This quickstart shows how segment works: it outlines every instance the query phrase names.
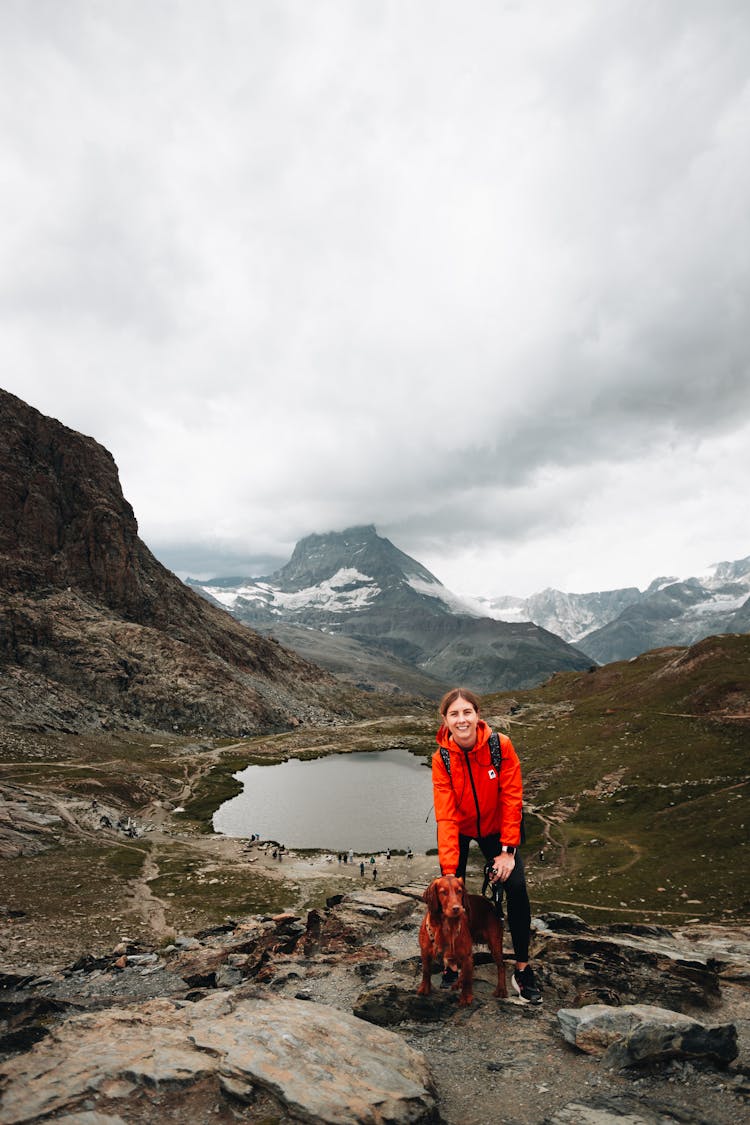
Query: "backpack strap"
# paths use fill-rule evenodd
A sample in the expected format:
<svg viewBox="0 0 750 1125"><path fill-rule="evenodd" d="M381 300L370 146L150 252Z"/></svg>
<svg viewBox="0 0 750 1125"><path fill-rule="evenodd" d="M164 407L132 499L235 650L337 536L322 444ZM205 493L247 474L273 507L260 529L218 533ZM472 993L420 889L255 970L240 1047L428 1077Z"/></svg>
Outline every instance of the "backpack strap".
<svg viewBox="0 0 750 1125"><path fill-rule="evenodd" d="M501 770L502 756L500 738L498 732L493 732L489 740L489 744L492 763L498 775L499 780ZM524 844L526 840L524 811L522 807L521 815L520 830L520 843Z"/></svg>
<svg viewBox="0 0 750 1125"><path fill-rule="evenodd" d="M501 745L498 732L493 732L488 742L493 766L499 775L501 769L502 759Z"/></svg>
<svg viewBox="0 0 750 1125"><path fill-rule="evenodd" d="M501 746L499 736L496 732L493 732L488 742L492 763L498 775L501 769L502 757ZM451 778L451 770L450 751L445 747L439 746L440 755L449 778Z"/></svg>

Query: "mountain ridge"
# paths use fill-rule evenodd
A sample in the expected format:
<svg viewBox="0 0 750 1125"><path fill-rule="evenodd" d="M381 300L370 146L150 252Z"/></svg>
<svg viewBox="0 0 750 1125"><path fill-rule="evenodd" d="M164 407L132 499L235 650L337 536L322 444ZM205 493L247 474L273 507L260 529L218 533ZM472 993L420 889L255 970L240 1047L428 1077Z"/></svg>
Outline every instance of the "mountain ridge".
<svg viewBox="0 0 750 1125"><path fill-rule="evenodd" d="M316 533L298 541L289 562L270 575L254 578L187 579L187 584L254 627L273 632L293 648L301 645L307 655L340 674L346 664L323 642L301 637L299 629L346 634L352 644L365 646L356 654L362 665L371 662L373 644L399 662L398 668L382 667L381 676L398 681L409 667L445 682L480 675L481 690L494 690L499 666L484 677L477 661L452 659L444 618L474 618L475 624L468 630L486 644L493 627L479 624L484 618L518 628L531 624L568 644L587 659L602 665L667 645L690 645L710 635L747 631L750 626L750 557L717 563L702 577L657 576L643 592L636 586L586 593L567 593L551 587L523 599L508 595L489 598L456 594L443 585L428 569L378 534L373 524L361 524L340 532ZM433 600L432 615L440 624L429 654L423 643L410 644L407 636L393 637L393 620L386 620L377 607L378 596L386 591L398 612L407 612L415 597ZM505 679L502 686L522 686ZM517 634L517 644L530 640Z"/></svg>
<svg viewBox="0 0 750 1125"><path fill-rule="evenodd" d="M505 623L483 616L472 604L451 592L423 565L400 550L370 524L328 533L308 536L298 542L289 562L271 575L245 580L231 587L225 579L206 583L188 578L187 583L254 628L270 631L293 628L318 632L320 649L309 641L317 663L333 659L326 651L326 635L347 636L371 657L373 652L419 671L433 680L433 695L455 682L470 682L480 690L533 686L558 671L587 667L590 658L534 623ZM391 665L391 673L399 679L399 667Z"/></svg>
<svg viewBox="0 0 750 1125"><path fill-rule="evenodd" d="M530 619L558 634L570 643L578 645L600 664L628 658L662 645L690 645L709 635L745 631L750 609L750 556L743 559L716 563L705 576L681 579L671 576L653 578L644 592L634 586L612 590L578 594L548 588L525 599L508 596L475 600L492 616L506 620Z"/></svg>

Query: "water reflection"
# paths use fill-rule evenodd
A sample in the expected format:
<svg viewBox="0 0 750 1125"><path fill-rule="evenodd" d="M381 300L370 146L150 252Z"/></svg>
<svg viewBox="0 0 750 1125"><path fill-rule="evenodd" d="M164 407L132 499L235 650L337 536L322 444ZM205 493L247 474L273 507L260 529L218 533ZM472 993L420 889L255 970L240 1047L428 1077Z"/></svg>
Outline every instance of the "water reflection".
<svg viewBox="0 0 750 1125"><path fill-rule="evenodd" d="M212 818L215 831L232 836L247 837L254 833L294 848L318 848L335 852L351 849L360 853L399 849L424 853L435 846L436 838L429 759L419 758L400 748L381 752L338 754L308 761L292 760L273 766L250 766L235 775L244 785L243 793L223 804Z"/></svg>

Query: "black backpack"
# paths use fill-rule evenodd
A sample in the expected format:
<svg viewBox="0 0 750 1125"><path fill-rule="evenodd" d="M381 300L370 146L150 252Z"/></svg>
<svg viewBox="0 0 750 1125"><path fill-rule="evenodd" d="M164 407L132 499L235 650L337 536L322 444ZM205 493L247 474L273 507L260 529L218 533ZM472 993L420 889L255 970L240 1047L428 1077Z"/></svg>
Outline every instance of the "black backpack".
<svg viewBox="0 0 750 1125"><path fill-rule="evenodd" d="M497 732L493 732L488 741L492 763L497 773L499 782L501 772L502 758L500 739ZM440 746L439 748L442 761L452 785L451 771L450 753L447 748ZM520 829L520 844L525 843L525 832L524 815L522 809Z"/></svg>

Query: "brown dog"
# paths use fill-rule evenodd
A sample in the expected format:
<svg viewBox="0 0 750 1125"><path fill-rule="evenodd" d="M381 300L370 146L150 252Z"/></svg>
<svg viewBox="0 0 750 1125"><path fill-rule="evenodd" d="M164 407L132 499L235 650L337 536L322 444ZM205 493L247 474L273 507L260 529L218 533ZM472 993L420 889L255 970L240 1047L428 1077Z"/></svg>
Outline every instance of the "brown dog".
<svg viewBox="0 0 750 1125"><path fill-rule="evenodd" d="M459 1006L466 1006L473 1001L473 944L481 942L489 946L493 959L498 968L498 981L494 996L507 996L502 946L503 929L501 920L497 917L491 904L481 896L466 894L463 879L452 876L442 876L433 881L422 895L428 909L420 927L419 940L422 963L422 979L418 989L419 995L428 995L431 990L431 971L433 959L445 965L458 966L459 977L455 987L460 989Z"/></svg>

